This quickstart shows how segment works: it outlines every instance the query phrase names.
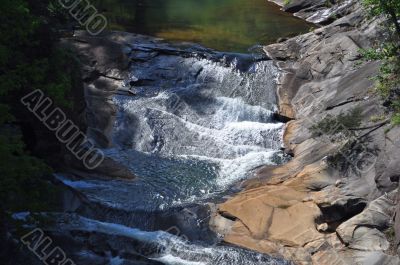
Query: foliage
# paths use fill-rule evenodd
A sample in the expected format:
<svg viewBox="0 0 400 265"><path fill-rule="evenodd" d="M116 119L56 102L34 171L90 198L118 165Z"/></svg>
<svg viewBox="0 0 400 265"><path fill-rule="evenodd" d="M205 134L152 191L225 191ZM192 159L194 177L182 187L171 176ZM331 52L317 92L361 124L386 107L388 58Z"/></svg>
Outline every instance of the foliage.
<svg viewBox="0 0 400 265"><path fill-rule="evenodd" d="M325 0L324 6L325 5L327 7L332 7L335 1L333 0Z"/></svg>
<svg viewBox="0 0 400 265"><path fill-rule="evenodd" d="M285 6L290 4L291 2L291 0L284 0L284 4Z"/></svg>
<svg viewBox="0 0 400 265"><path fill-rule="evenodd" d="M51 169L42 161L30 155L26 152L23 142L18 134L16 135L13 129L5 129L0 135L0 157L1 161L0 170L0 199L2 203L1 210L14 211L22 211L27 210L36 211L40 211L49 206L47 202L52 202L51 198L56 195L49 190L49 184L47 184L44 177L49 176Z"/></svg>
<svg viewBox="0 0 400 265"><path fill-rule="evenodd" d="M329 114L323 119L317 123L313 125L310 129L313 135L313 137L317 137L323 135L323 134L332 135L343 132L347 133L346 131L352 128L356 128L360 126L362 118L361 117L361 108L355 108L347 113L340 113L339 115L335 116Z"/></svg>
<svg viewBox="0 0 400 265"><path fill-rule="evenodd" d="M398 19L400 15L400 1L396 0L363 0L363 3L369 12L371 16L379 16L383 15L387 17L390 21L394 27L394 29L400 38L400 26L398 20Z"/></svg>
<svg viewBox="0 0 400 265"><path fill-rule="evenodd" d="M330 167L335 168L342 172L352 172L356 174L360 174L362 169L363 170L367 169L376 162L375 160L379 152L378 146L369 146L372 141L370 137L367 136L362 138L357 138L345 139L345 141L341 142L340 148L335 152L331 154L327 157L327 162Z"/></svg>
<svg viewBox="0 0 400 265"><path fill-rule="evenodd" d="M377 81L377 90L382 96L386 98L390 97L395 88L400 85L400 75L399 77L400 69L400 60L398 51L398 47L393 43L383 43L380 48L376 49L368 49L360 50L361 55L363 56L364 60L370 61L375 60L381 60L382 62L379 73L374 79Z"/></svg>
<svg viewBox="0 0 400 265"><path fill-rule="evenodd" d="M59 104L63 106L69 106L68 95L71 88L71 83L70 76L64 72L69 61L68 54L56 47L57 41L57 32L48 24L52 21L50 13L47 8L48 1L38 1L31 5L27 2L23 0L2 0L2 8L0 12L0 94L6 102L31 90L39 88L43 90L47 95L52 97ZM32 14L33 10L38 14Z"/></svg>
<svg viewBox="0 0 400 265"><path fill-rule="evenodd" d="M400 26L399 22L400 14L400 1L396 0L363 0L363 3L371 16L382 16L386 17L389 23L387 29L388 29L389 37L377 47L360 51L365 60L380 60L381 64L379 74L375 77L377 90L385 100L386 104L393 113L392 118L392 125L396 126L400 124L400 107L396 107L396 102L399 102L400 92L399 94L400 86Z"/></svg>
<svg viewBox="0 0 400 265"><path fill-rule="evenodd" d="M391 124L394 126L400 125L400 113L396 113L392 116L391 120Z"/></svg>
<svg viewBox="0 0 400 265"><path fill-rule="evenodd" d="M53 202L54 191L49 189L48 178L51 172L50 167L46 163L30 154L25 145L18 125L27 122L31 122L32 116L28 116L20 102L20 98L34 89L41 89L54 100L57 105L67 108L72 108L70 97L75 71L71 65L71 55L66 51L61 50L58 46L59 37L58 28L65 20L62 10L57 7L56 0L0 0L1 5L0 14L0 163L0 215L6 211L41 210Z"/></svg>

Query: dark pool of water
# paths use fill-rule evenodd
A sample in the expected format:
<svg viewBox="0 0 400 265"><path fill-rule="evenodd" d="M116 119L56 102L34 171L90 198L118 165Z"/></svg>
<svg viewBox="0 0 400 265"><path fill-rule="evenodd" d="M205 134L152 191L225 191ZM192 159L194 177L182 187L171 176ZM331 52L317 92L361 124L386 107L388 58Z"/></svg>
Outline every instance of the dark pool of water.
<svg viewBox="0 0 400 265"><path fill-rule="evenodd" d="M313 26L280 10L278 6L265 0L94 0L93 4L107 17L111 29L143 34L164 38L173 41L186 41L198 43L211 48L224 51L245 52L250 47L257 44L263 45L272 43L281 37L286 37L306 32Z"/></svg>

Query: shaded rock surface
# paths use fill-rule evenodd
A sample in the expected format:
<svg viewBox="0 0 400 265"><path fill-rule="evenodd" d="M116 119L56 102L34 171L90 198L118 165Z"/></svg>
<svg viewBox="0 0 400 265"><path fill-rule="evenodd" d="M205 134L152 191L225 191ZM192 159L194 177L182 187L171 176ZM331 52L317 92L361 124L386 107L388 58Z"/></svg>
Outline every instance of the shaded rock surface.
<svg viewBox="0 0 400 265"><path fill-rule="evenodd" d="M84 85L86 105L86 116L88 131L88 137L92 138L100 147L109 147L112 143L110 137L112 127L116 112L115 107L110 103L111 97L119 88L123 86L123 81L128 75L129 60L123 51L123 46L119 43L114 41L109 37L93 37L84 32L78 32L74 37L63 40L64 44L72 48L77 55L82 65L82 78L84 81Z"/></svg>
<svg viewBox="0 0 400 265"><path fill-rule="evenodd" d="M83 83L85 107L81 115L85 124L86 132L86 136L99 148L106 148L112 146L111 133L115 119L117 110L112 101L112 96L124 85L124 81L128 76L129 59L124 52L125 46L120 42L114 40L112 34L102 36L94 37L83 31L78 31L73 37L62 39L61 45L73 50L81 65L81 76ZM68 153L65 156L65 161L66 171L72 172L81 177L115 178L130 179L135 179L134 174L124 166L110 158L106 157L98 167L92 170L88 170L81 162Z"/></svg>
<svg viewBox="0 0 400 265"><path fill-rule="evenodd" d="M363 10L358 1L335 1L328 10L341 10L341 15L328 25L303 35L264 48L269 57L274 59L281 72L278 82L279 114L293 120L286 124L284 139L286 152L295 157L288 163L277 167L267 166L259 169L254 178L246 183L246 190L218 206L211 224L214 229L223 235L226 242L291 259L297 264L399 264L400 260L395 254L398 244L387 231L393 229L397 200L399 141L399 127L386 131L390 127L380 97L374 92L374 84L370 78L377 74L379 62L360 62L359 49L370 47L381 35L378 20L368 21L364 18ZM359 109L352 131L337 129L332 132L316 132L311 128L327 117L336 117L341 114L350 113L355 109ZM316 22L312 16L328 9L318 1L291 1L285 8L310 21ZM345 143L352 138L350 146ZM274 1L281 5L284 1ZM377 122L375 117L381 117ZM395 229L400 230L398 224Z"/></svg>
<svg viewBox="0 0 400 265"><path fill-rule="evenodd" d="M98 221L75 214L61 213L42 213L37 215L30 215L26 218L25 225L26 229L34 223L43 227L45 235L51 237L53 246L60 246L76 264L123 264L127 265L138 264L156 265L161 264L220 264L224 265L233 264L241 265L254 264L287 265L291 265L291 262L235 247L223 245L194 244L182 235L176 235L170 232L158 231L148 232L118 224ZM53 220L46 224L46 220Z"/></svg>

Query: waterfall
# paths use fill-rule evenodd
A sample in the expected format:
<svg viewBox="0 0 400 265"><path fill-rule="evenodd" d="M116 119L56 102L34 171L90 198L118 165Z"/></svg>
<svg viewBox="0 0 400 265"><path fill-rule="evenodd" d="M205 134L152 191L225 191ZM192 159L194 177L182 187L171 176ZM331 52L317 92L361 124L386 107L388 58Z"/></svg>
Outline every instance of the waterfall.
<svg viewBox="0 0 400 265"><path fill-rule="evenodd" d="M70 228L134 239L139 249L147 249L141 256L166 264L233 264L237 265L266 264L290 264L278 259L233 247L186 241L181 238L159 230L164 229L164 222L170 222L189 205L206 203L225 196L236 183L249 177L253 169L266 164L275 165L284 162L286 158L281 151L283 124L274 120L274 114L277 108L275 90L276 70L271 61L250 55L236 54L223 54L211 51L185 52L168 46L168 53L162 53L162 48L148 48L133 50L130 56L136 62L132 65L130 78L125 85L135 94L117 95L112 99L118 111L113 130L113 147L103 150L106 155L124 164L139 178L135 181L113 180L73 180L61 175L57 176L64 184L84 195L92 206L81 212L84 216L73 222L79 226L68 224ZM113 256L113 264L122 264L121 258ZM192 219L200 225L200 217L193 213Z"/></svg>

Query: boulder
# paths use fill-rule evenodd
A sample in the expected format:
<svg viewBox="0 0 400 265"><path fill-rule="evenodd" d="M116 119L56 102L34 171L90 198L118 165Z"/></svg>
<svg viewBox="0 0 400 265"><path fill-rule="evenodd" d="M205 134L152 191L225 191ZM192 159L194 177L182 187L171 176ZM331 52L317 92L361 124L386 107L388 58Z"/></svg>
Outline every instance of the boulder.
<svg viewBox="0 0 400 265"><path fill-rule="evenodd" d="M392 193L386 194L371 202L364 211L345 222L340 225L336 230L337 233L343 242L347 244L354 249L369 251L376 251L380 250L384 251L389 248L389 243L386 239L382 231L392 226L393 218L395 212L397 191L393 191Z"/></svg>

